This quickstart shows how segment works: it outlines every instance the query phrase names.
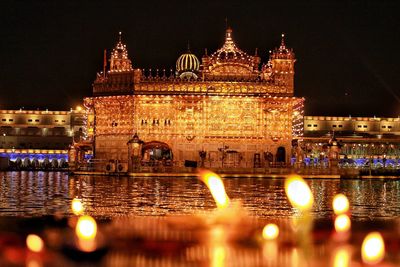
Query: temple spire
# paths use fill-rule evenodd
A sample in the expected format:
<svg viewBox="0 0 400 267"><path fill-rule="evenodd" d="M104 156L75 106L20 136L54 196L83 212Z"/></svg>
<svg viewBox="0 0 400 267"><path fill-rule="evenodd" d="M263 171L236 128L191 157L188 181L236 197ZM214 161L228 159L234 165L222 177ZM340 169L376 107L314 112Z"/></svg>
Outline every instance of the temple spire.
<svg viewBox="0 0 400 267"><path fill-rule="evenodd" d="M116 45L111 54L110 63L110 70L111 72L116 71L120 71L118 72L124 71L128 71L132 70L132 65L130 60L128 56L128 51L125 44L122 43L122 32L118 32L118 41Z"/></svg>
<svg viewBox="0 0 400 267"><path fill-rule="evenodd" d="M286 49L285 40L285 35L283 32L281 35L281 44L280 49Z"/></svg>

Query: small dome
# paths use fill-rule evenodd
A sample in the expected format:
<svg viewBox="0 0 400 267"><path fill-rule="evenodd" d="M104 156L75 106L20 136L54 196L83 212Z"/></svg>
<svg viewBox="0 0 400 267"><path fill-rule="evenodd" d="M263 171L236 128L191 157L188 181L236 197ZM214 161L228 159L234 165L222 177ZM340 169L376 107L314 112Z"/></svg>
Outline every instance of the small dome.
<svg viewBox="0 0 400 267"><path fill-rule="evenodd" d="M189 51L186 53L181 55L178 59L176 63L176 68L177 72L195 72L199 71L200 63L197 57Z"/></svg>

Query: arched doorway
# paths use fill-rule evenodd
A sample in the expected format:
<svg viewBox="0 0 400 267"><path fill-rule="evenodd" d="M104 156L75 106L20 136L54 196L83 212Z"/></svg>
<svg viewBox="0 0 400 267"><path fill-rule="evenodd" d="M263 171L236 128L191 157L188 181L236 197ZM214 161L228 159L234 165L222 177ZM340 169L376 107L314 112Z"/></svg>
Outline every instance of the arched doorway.
<svg viewBox="0 0 400 267"><path fill-rule="evenodd" d="M286 152L284 147L281 146L277 148L276 158L276 162L281 162L279 163L284 162L282 163L286 162Z"/></svg>
<svg viewBox="0 0 400 267"><path fill-rule="evenodd" d="M173 157L172 151L168 144L167 144L163 142L156 141L152 141L150 142L145 142L142 147L142 159L144 162L157 161L172 161Z"/></svg>

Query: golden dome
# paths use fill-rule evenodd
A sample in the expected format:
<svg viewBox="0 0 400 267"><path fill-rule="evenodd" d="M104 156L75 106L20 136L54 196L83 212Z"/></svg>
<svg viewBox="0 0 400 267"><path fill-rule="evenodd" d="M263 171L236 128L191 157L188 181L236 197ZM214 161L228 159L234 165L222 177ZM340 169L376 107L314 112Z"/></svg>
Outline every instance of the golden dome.
<svg viewBox="0 0 400 267"><path fill-rule="evenodd" d="M181 55L176 62L176 68L177 72L181 73L182 72L195 72L199 71L200 63L197 57L189 51L188 52Z"/></svg>

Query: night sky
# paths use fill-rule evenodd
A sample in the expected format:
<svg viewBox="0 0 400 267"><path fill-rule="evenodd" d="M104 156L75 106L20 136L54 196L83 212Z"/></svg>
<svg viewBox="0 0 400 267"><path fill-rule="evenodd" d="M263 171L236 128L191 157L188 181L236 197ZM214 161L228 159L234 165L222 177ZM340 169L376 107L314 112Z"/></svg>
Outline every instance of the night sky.
<svg viewBox="0 0 400 267"><path fill-rule="evenodd" d="M300 0L293 3L276 4L281 1L143 1L45 1L41 0L27 1L1 1L0 3L0 61L0 109L16 109L22 107L26 109L67 109L81 103L83 96L91 96L91 85L98 71L102 71L103 49L109 51L114 47L119 30L123 32L123 38L128 47L130 57L135 68L171 68L180 54L186 50L188 39L192 50L200 59L207 47L210 54L220 47L223 43L226 16L233 31L233 36L239 48L253 55L256 46L263 62L267 61L268 51L279 45L281 32L286 34L288 46L293 48L297 58L295 81L295 95L306 97L306 115L400 116L400 67L399 1L328 1Z"/></svg>

